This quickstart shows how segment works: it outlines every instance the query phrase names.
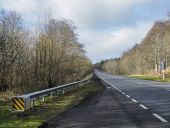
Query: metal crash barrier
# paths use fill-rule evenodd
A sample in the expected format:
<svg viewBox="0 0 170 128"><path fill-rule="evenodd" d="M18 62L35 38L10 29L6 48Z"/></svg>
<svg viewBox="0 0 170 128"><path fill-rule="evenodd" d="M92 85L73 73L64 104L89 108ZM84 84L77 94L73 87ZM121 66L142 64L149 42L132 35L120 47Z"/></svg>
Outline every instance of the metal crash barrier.
<svg viewBox="0 0 170 128"><path fill-rule="evenodd" d="M54 93L62 92L63 94L66 90L70 89L81 86L81 85L89 82L90 81L90 77L89 79L87 79L80 81L67 84L62 85L55 87L47 89L44 90L31 93L25 95L17 96L12 97L11 102L12 100L12 111L17 112L22 112L32 107L34 107L34 104L35 100L42 98L43 102L44 101L44 97L51 95L51 97L52 97Z"/></svg>

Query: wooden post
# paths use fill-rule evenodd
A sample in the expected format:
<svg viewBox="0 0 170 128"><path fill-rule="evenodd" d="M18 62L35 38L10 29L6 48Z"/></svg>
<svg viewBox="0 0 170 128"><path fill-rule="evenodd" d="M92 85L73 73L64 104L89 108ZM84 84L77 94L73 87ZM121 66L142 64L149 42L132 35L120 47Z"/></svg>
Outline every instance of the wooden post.
<svg viewBox="0 0 170 128"><path fill-rule="evenodd" d="M163 71L163 77L162 75L164 81L165 79L165 70L161 70Z"/></svg>

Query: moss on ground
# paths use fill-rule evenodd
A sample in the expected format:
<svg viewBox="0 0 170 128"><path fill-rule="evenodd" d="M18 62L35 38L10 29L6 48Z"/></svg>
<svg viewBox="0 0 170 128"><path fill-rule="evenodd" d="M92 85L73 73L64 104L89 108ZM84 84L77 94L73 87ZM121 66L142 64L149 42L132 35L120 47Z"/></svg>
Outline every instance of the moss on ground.
<svg viewBox="0 0 170 128"><path fill-rule="evenodd" d="M53 97L46 97L44 102L40 100L36 101L35 106L35 108L24 112L25 113L17 113L11 112L11 103L9 102L4 102L0 101L0 128L28 128L26 127L34 128L38 127L40 125L46 120L50 117L51 117L58 114L72 106L80 101L86 96L89 94L98 90L101 89L95 82L91 82L86 85L76 88L66 92L63 96L63 94L56 95Z"/></svg>

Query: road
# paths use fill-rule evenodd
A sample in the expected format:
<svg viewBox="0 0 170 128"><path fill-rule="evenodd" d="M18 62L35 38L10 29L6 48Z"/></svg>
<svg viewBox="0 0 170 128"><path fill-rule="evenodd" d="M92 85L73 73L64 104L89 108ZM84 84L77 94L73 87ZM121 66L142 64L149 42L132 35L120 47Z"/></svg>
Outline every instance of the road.
<svg viewBox="0 0 170 128"><path fill-rule="evenodd" d="M58 117L54 118L49 121L49 128L73 128L71 127L79 128L170 128L170 84L163 83L136 79L117 76L114 76L96 71L97 76L104 80L106 85L107 85L106 89L99 94L87 100L73 108L65 112Z"/></svg>

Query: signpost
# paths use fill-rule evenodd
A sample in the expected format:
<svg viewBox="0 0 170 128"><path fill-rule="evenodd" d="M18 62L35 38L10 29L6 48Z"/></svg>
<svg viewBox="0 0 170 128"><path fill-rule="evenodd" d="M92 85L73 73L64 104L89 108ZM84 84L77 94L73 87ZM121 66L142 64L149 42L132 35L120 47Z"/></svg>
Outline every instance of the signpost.
<svg viewBox="0 0 170 128"><path fill-rule="evenodd" d="M161 61L160 64L160 69L162 72L162 79L165 80L165 65L164 61Z"/></svg>

